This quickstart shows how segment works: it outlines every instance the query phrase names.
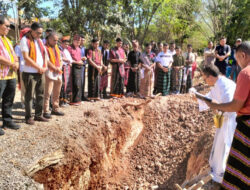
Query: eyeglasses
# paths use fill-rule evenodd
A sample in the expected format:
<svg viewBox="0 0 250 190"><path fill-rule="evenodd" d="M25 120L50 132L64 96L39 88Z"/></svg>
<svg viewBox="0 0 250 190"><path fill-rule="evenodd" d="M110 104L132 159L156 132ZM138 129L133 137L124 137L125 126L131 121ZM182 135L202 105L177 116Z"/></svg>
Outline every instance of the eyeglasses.
<svg viewBox="0 0 250 190"><path fill-rule="evenodd" d="M42 35L42 32L36 32L37 35Z"/></svg>
<svg viewBox="0 0 250 190"><path fill-rule="evenodd" d="M5 25L6 28L10 28L10 25Z"/></svg>

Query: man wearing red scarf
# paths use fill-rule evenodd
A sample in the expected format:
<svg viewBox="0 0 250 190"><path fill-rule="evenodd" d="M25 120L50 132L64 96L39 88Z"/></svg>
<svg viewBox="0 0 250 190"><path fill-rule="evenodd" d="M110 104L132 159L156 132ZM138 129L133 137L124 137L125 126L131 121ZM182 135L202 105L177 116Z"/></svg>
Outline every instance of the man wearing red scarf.
<svg viewBox="0 0 250 190"><path fill-rule="evenodd" d="M43 32L42 26L39 23L35 22L31 25L31 31L26 34L20 41L20 46L23 56L25 62L24 64L22 76L26 91L25 92L25 119L27 124L31 125L35 124L34 120L44 122L48 122L48 119L44 118L42 114L43 113L44 91L44 74L47 69L47 55L45 47L41 39L40 38ZM33 121L32 114L32 101L35 93L36 100L35 105L35 116Z"/></svg>
<svg viewBox="0 0 250 190"><path fill-rule="evenodd" d="M55 115L62 116L65 114L59 111L59 99L62 83L62 61L60 51L57 45L58 40L58 36L55 32L51 32L46 38L46 47L49 59L48 62L48 70L46 71L45 78L45 87L44 108L44 112L43 116L48 119L52 118L51 117L51 114ZM52 93L53 91L52 104L52 111L50 115L49 111L49 101Z"/></svg>

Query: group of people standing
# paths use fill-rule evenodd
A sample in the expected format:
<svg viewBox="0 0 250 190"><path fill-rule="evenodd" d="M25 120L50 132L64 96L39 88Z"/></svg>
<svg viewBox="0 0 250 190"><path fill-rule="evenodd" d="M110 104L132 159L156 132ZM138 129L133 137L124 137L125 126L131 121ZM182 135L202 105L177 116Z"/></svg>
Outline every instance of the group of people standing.
<svg viewBox="0 0 250 190"><path fill-rule="evenodd" d="M227 39L225 37L221 37L218 45L214 47L213 43L212 41L208 42L208 46L205 48L204 53L204 64L205 66L213 64L217 66L219 69L220 73L233 80L234 81L236 81L239 73L241 69L236 60L236 48L243 42L240 38L236 40L235 45L232 49L227 43Z"/></svg>
<svg viewBox="0 0 250 190"><path fill-rule="evenodd" d="M214 118L216 127L217 127L211 152L209 162L211 168L211 172L213 176L213 180L221 184L221 189L233 190L240 189L249 189L249 143L250 111L250 58L250 42L244 42L240 39L237 39L235 45L232 50L226 43L226 38L222 37L220 40L220 44L214 48L212 42L208 42L208 46L204 51L204 66L202 70L204 81L211 87L211 91L207 95L207 97L212 99L212 102L206 101L205 105L201 100L198 100L200 109L200 112L209 108L217 110L216 115ZM236 85L234 81L237 81Z"/></svg>
<svg viewBox="0 0 250 190"><path fill-rule="evenodd" d="M170 49L168 43L159 43L156 47L153 41L145 45L145 51L142 52L138 41L133 39L131 52L128 43L123 43L122 38L117 38L115 47L110 48L110 42L104 39L102 47L98 38L92 39L89 49L85 48L85 36L76 33L71 41L70 36L59 37L56 32L51 29L46 29L46 38L42 40L43 26L36 22L29 27L23 28L20 32L20 43L16 44L14 49L7 37L10 27L10 23L6 17L0 16L1 34L1 82L4 83L1 87L2 106L3 118L3 127L8 127L14 129L18 129L21 127L12 121L12 116L11 112L16 88L16 78L19 78L21 89L21 99L22 105L25 109L25 120L27 124L34 125L35 121L48 122L52 115L62 116L65 114L59 110L61 106L72 105L79 105L84 101L95 101L101 98L120 98L125 96L131 96L143 98L152 96L159 93L165 96L171 93L185 93L192 85L192 80L193 72L192 68L195 61L195 56L192 52L192 46L188 44L188 53L182 54L180 47L175 47L174 43L170 43ZM109 82L109 67L111 67L111 79ZM35 109L34 119L32 116L32 108ZM110 93L109 95L107 89L110 81ZM87 84L88 93L85 93L85 84ZM5 133L0 127L0 135Z"/></svg>
<svg viewBox="0 0 250 190"><path fill-rule="evenodd" d="M250 42L239 42L237 39L238 43L236 46L234 54L238 65L242 69L239 73L236 85L233 80L228 79L225 74L226 67L224 66L213 64L206 65L202 70L204 80L208 85L212 87L207 96L212 99L212 103L205 98L205 105L199 100L200 109L205 109L210 108L218 111L214 119L216 128L217 127L211 152L209 162L214 181L221 183L221 189L232 190L249 189L249 171L250 153L249 149L250 135L250 62ZM216 58L220 61L216 64L222 63L225 58L229 57L226 50L225 50L222 55L216 55L219 52L215 52ZM221 70L224 70L224 74L222 74Z"/></svg>

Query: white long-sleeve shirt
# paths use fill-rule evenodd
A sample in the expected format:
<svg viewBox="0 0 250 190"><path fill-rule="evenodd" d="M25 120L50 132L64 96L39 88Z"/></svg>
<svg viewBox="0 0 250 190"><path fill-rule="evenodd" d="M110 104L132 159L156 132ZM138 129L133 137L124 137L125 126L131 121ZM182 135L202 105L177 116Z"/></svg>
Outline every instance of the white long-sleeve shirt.
<svg viewBox="0 0 250 190"><path fill-rule="evenodd" d="M224 116L223 123L222 127L217 129L215 135L213 145L210 156L209 163L214 177L213 180L219 183L223 182L222 181L226 166L227 159L229 154L233 138L234 133L236 126L236 113L234 112L226 112L222 115ZM219 77L214 86L208 94L207 96L213 100L219 103L224 103L231 102L233 99L234 93L236 88L236 84L231 80L223 76L219 76ZM199 100L199 106L204 108L200 109L200 110L204 110L209 109L209 107L203 104L205 103Z"/></svg>
<svg viewBox="0 0 250 190"><path fill-rule="evenodd" d="M66 59L70 61L71 62L64 62L63 60L63 65L67 65L72 63L73 61L73 60L68 50L67 49L63 49L62 57L63 56L64 58L64 55Z"/></svg>

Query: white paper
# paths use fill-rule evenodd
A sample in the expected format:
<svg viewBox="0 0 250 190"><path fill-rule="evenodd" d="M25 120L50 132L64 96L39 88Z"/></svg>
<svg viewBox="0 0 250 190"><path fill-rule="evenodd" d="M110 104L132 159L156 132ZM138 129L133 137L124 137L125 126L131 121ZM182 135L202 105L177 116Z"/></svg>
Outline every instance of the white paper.
<svg viewBox="0 0 250 190"><path fill-rule="evenodd" d="M199 106L199 110L200 112L208 110L209 108L205 102L199 99L197 99Z"/></svg>

